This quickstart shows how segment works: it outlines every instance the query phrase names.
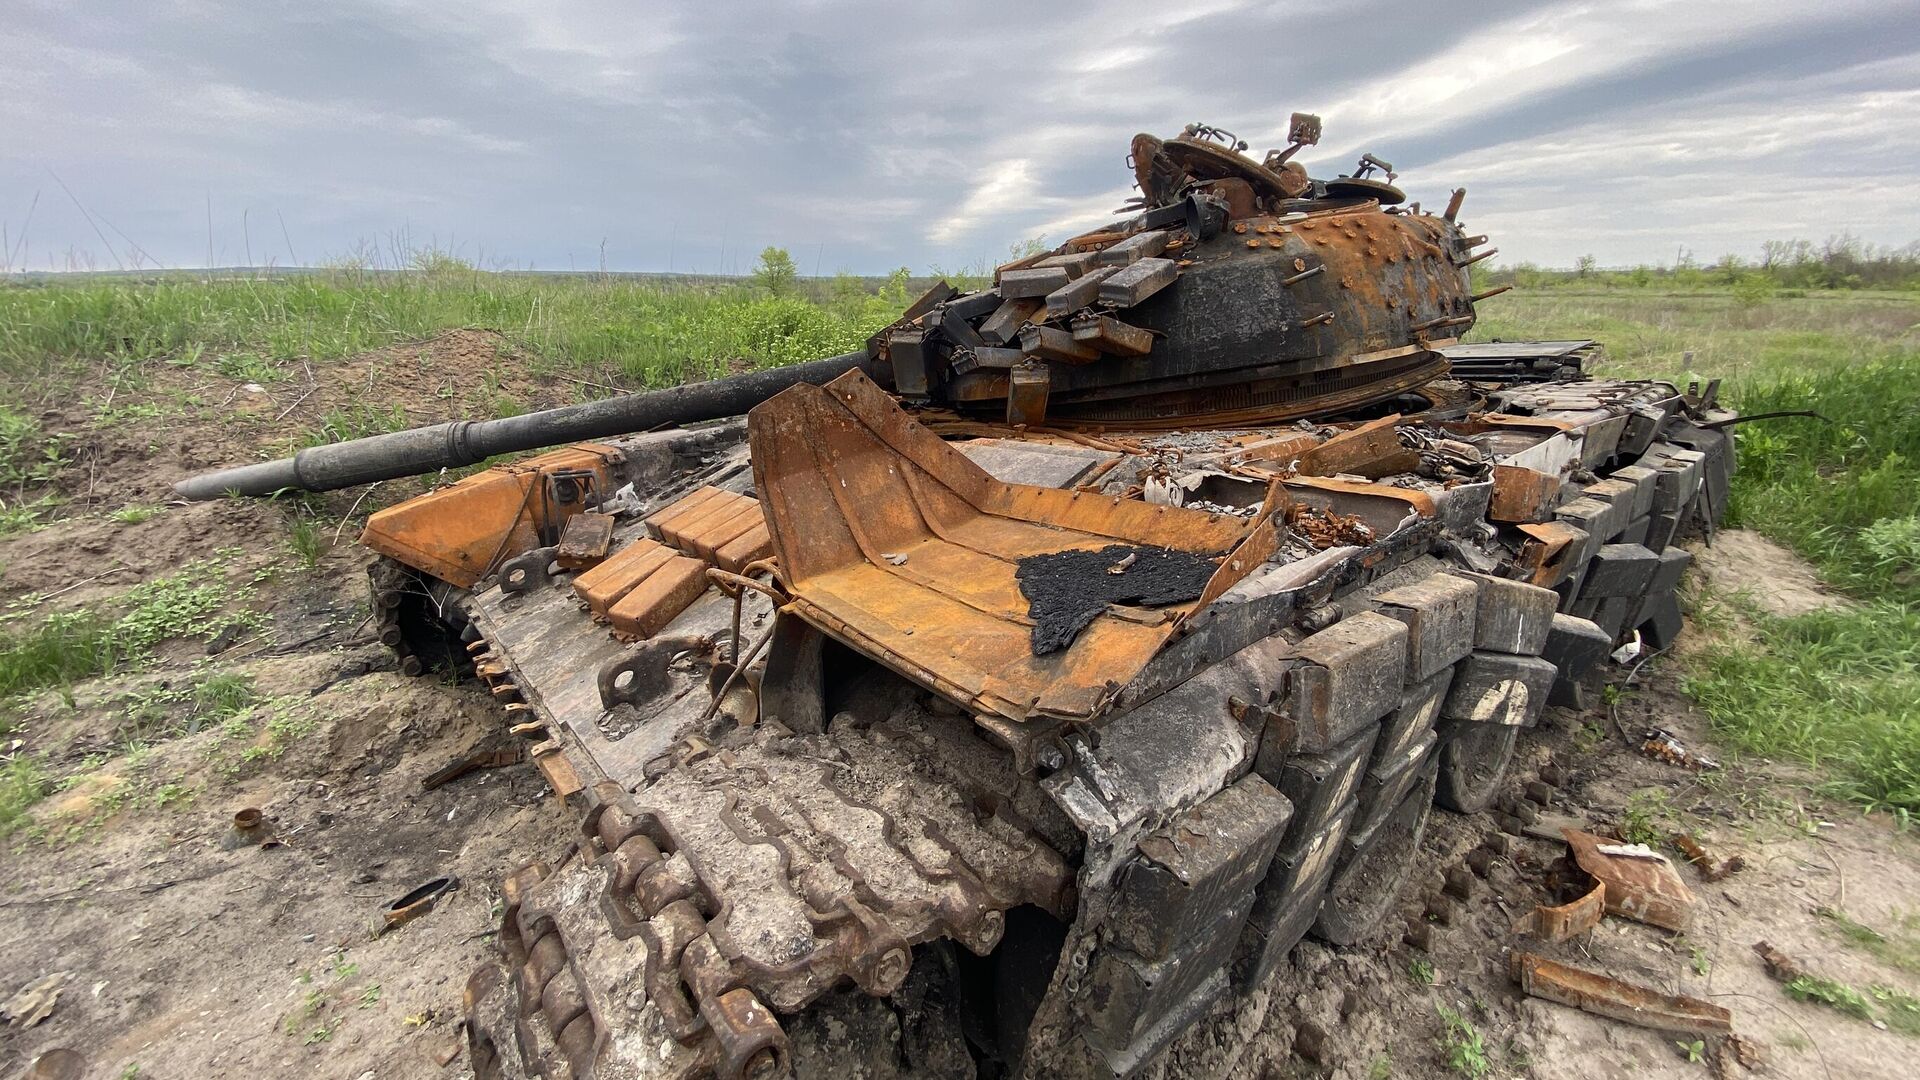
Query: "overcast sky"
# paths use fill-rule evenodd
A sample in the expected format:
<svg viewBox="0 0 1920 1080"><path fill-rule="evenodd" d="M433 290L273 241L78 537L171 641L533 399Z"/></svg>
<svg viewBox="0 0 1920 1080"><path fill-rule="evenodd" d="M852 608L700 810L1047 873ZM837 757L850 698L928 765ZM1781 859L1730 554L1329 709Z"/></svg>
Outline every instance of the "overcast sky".
<svg viewBox="0 0 1920 1080"><path fill-rule="evenodd" d="M744 270L766 244L791 248L803 273L977 264L1038 233L1055 242L1101 221L1131 193L1126 141L1136 130L1171 135L1193 120L1233 129L1259 152L1282 142L1291 110L1320 113L1326 138L1301 158L1316 176L1346 172L1366 150L1395 163L1412 198L1437 206L1455 184L1469 187L1464 220L1502 249L1498 261L1564 265L1589 252L1606 265L1757 253L1762 240L1849 232L1887 246L1920 240L1920 11L1911 0L1410 3L876 4L490 0L144 0L136 3L0 0L0 209L15 269L127 263L196 266L213 263L314 263L403 236L485 262L546 269L599 266L633 270Z"/></svg>

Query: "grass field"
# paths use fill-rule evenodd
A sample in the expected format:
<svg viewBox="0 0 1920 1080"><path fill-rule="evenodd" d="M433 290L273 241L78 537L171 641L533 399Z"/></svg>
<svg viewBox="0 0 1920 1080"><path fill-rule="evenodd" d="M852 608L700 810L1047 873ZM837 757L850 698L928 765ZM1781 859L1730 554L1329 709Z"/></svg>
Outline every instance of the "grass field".
<svg viewBox="0 0 1920 1080"><path fill-rule="evenodd" d="M1608 344L1612 374L1724 381L1723 396L1744 412L1814 408L1829 420L1779 420L1742 427L1732 516L1806 555L1832 585L1862 601L1860 609L1783 620L1752 615L1753 640L1716 646L1693 662L1688 686L1734 748L1817 764L1837 793L1867 806L1920 812L1920 403L1920 294L1823 291L1755 298L1731 288L1674 291L1556 287L1511 293L1485 304L1476 337L1595 337ZM512 278L454 267L427 274L340 273L206 283L184 278L0 286L0 402L0 482L0 534L33 527L64 512L45 482L60 460L60 436L39 429L39 409L69 403L83 375L109 369L115 386L136 387L162 365L203 367L228 378L268 382L372 348L457 327L494 328L515 340L536 367L636 388L701 377L741 364L777 364L852 349L903 306L913 285L900 275L885 283L846 278L759 288L710 282L669 287L640 280ZM114 623L95 621L0 631L0 695L110 669L126 646Z"/></svg>

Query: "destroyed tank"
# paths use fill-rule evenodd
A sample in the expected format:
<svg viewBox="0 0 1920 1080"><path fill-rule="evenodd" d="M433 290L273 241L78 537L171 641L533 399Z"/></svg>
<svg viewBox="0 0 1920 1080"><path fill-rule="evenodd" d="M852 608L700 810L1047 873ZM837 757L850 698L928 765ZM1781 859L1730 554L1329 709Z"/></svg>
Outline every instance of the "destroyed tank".
<svg viewBox="0 0 1920 1080"><path fill-rule="evenodd" d="M1405 204L1390 167L1368 155L1352 175L1318 181L1290 159L1319 135L1317 119L1295 115L1290 146L1255 161L1231 135L1198 125L1169 140L1137 136L1130 159L1142 194L1119 221L997 270L991 289L932 288L858 354L512 418L377 436L185 482L185 496L347 486L570 441L569 447L489 469L372 515L364 533L379 631L407 671L470 670L500 704L503 724L582 822L571 853L506 879L499 956L466 984L468 1052L478 1077L1133 1076L1225 997L1287 977L1289 953L1306 934L1345 947L1392 933L1430 812L1484 812L1507 790L1516 737L1551 703L1578 704L1588 670L1625 640L1663 649L1680 629L1678 535L1719 521L1735 461L1712 390L1585 377L1592 341L1461 344L1477 303L1467 270L1486 240L1460 228L1461 190L1438 215Z"/></svg>

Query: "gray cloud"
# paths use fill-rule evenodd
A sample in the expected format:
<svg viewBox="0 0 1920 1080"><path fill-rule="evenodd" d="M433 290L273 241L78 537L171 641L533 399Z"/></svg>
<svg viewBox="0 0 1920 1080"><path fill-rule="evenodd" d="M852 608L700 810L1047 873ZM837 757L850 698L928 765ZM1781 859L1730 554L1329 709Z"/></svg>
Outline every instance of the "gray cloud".
<svg viewBox="0 0 1920 1080"><path fill-rule="evenodd" d="M989 261L1017 239L1096 225L1128 194L1127 137L1203 119L1272 146L1294 108L1323 114L1328 138L1306 160L1320 174L1344 171L1367 149L1398 163L1414 196L1433 203L1464 182L1472 225L1493 235L1505 258L1563 265L1588 252L1607 264L1671 259L1677 250L1754 253L1765 238L1850 232L1894 245L1920 236L1920 23L1901 0L1600 4L1517 0L1428 6L1261 4L954 5L439 2L432 0L339 0L326 6L249 0L89 5L13 0L0 34L0 214L16 244L37 192L24 261L35 268L130 258L134 245L164 266L205 263L210 203L215 263L314 261L400 232L477 258L550 268L607 264L622 269L744 268L765 244L789 246L805 271ZM56 174L95 217L99 235L55 181Z"/></svg>

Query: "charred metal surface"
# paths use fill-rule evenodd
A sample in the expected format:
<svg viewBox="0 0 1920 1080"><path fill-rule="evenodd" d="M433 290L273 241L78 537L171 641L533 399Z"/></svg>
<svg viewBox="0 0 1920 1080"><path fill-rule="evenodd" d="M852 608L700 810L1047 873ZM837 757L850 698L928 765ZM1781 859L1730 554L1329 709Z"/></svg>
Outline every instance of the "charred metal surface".
<svg viewBox="0 0 1920 1080"><path fill-rule="evenodd" d="M1219 566L1201 554L1154 547L1111 545L1100 549L1051 552L1021 558L1015 575L1022 593L1029 601L1028 615L1032 620L1032 653L1037 656L1061 650L1111 604L1154 608L1198 598Z"/></svg>
<svg viewBox="0 0 1920 1080"><path fill-rule="evenodd" d="M1320 137L1317 117L1296 114L1287 147L1256 157L1232 134L1204 125L1132 142L1140 197L1113 222L998 269L992 287L966 294L937 283L855 355L486 425L451 425L240 470L241 487L371 476L409 462L423 470L559 432L604 440L488 470L377 516L368 533L375 626L409 672L470 665L529 758L583 821L573 852L507 880L499 959L468 983L469 1055L479 1078L848 1075L1134 1076L1225 995L1282 978L1302 936L1370 948L1394 910L1431 810L1534 812L1505 778L1517 735L1624 639L1663 647L1680 626L1678 535L1715 526L1730 494L1734 439L1714 388L1586 378L1600 348L1590 341L1463 343L1477 304L1465 269L1492 251L1459 224L1463 191L1437 216L1404 206L1391 166L1369 154L1347 175L1319 181L1292 158ZM1664 861L1573 837L1577 856L1596 881L1529 916L1530 932L1557 941L1612 911L1682 926L1692 899ZM1518 953L1515 973L1529 993L1679 1031L1717 1031L1714 1011ZM1443 921L1476 882L1457 867L1427 909ZM1332 1034L1302 1032L1297 1049L1327 1059Z"/></svg>

